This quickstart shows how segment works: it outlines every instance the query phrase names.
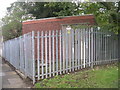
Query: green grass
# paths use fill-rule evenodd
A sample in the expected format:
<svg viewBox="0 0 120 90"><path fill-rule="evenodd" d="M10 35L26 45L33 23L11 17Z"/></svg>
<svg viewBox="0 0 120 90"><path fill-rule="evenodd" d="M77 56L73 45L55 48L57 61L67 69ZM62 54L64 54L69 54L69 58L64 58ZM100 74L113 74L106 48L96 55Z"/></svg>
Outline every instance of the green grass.
<svg viewBox="0 0 120 90"><path fill-rule="evenodd" d="M54 78L46 79L43 80L38 82L39 83L36 83L34 87L37 88L118 88L118 65L116 64L112 64L110 65L97 66L93 68L95 69L83 70L82 70L78 72L71 73L64 75L55 76Z"/></svg>

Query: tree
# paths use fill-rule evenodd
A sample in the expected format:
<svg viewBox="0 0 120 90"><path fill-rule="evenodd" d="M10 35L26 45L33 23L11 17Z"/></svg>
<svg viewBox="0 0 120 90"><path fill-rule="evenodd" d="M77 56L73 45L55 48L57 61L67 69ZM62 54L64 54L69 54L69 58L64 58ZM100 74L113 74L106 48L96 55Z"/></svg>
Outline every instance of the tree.
<svg viewBox="0 0 120 90"><path fill-rule="evenodd" d="M116 5L119 3L117 2L88 2L86 3L78 3L79 5L79 13L88 14L93 14L95 17L97 23L99 27L101 27L102 30L111 31L115 32L117 35L118 31L118 28L120 28L118 24L120 22L118 21L120 18L118 18L120 14L119 15L119 11L118 9L120 6Z"/></svg>
<svg viewBox="0 0 120 90"><path fill-rule="evenodd" d="M64 2L56 2L58 3L54 2L37 2L35 3L34 4L30 9L29 7L28 12L32 14L32 15L38 19L41 18L53 17L60 16L64 16L77 15L76 11L78 11L74 9L77 9L77 5L75 3L67 2L68 3Z"/></svg>
<svg viewBox="0 0 120 90"><path fill-rule="evenodd" d="M7 13L5 17L3 18L2 19L3 24L2 28L3 38L4 40L8 40L19 36L22 34L22 21L26 20L27 19L32 19L32 15L31 17L28 13L27 15L27 9L25 9L25 8L27 4L23 2L14 2L16 3L12 3L10 7L7 8Z"/></svg>
<svg viewBox="0 0 120 90"><path fill-rule="evenodd" d="M41 5L41 3L36 3L35 8L34 10L33 8L33 11L30 12L31 13L35 16L37 16L37 18L58 16L71 16L78 15L89 14L93 14L95 17L97 23L99 27L101 27L102 30L106 30L106 31L108 30L116 33L116 34L118 33L118 29L120 28L118 24L120 21L119 7L120 9L119 2L95 2L79 3L66 2L62 2L54 3L56 2L53 2L49 3L42 3L42 6L43 7L47 9L46 11L47 11L47 13L45 16L44 12L42 17L40 13L42 12L38 13L37 12L42 11L40 8L41 8L41 6L38 5ZM36 12L36 13L33 12L34 11ZM49 10L48 12L47 10Z"/></svg>
<svg viewBox="0 0 120 90"><path fill-rule="evenodd" d="M74 16L72 15L78 15L78 8L79 8L75 3L69 2L59 2L57 3L53 2L51 3L47 3L46 6L52 9L53 14L57 16L72 16L70 15Z"/></svg>

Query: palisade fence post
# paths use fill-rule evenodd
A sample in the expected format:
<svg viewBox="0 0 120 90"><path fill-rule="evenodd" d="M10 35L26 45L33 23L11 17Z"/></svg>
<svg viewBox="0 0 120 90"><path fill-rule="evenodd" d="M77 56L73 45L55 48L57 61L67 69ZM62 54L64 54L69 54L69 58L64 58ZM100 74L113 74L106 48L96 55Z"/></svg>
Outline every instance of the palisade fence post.
<svg viewBox="0 0 120 90"><path fill-rule="evenodd" d="M7 46L6 42L8 41L5 41L5 61L7 58L7 51L6 53L7 49L6 46Z"/></svg>
<svg viewBox="0 0 120 90"><path fill-rule="evenodd" d="M12 65L13 56L12 51L13 53L12 49L13 51L12 47L12 43L13 43L11 40L10 47L11 51L10 54L11 52L10 57L10 62Z"/></svg>
<svg viewBox="0 0 120 90"><path fill-rule="evenodd" d="M2 50L1 55L4 59L4 42L2 40Z"/></svg>
<svg viewBox="0 0 120 90"><path fill-rule="evenodd" d="M18 48L19 46L18 50L18 54L19 58L18 56L19 60L19 64L18 62L19 68L20 71L20 57L21 59L20 54L20 37L18 37Z"/></svg>
<svg viewBox="0 0 120 90"><path fill-rule="evenodd" d="M8 44L6 40L6 59L8 62Z"/></svg>
<svg viewBox="0 0 120 90"><path fill-rule="evenodd" d="M7 58L7 41L5 41L5 61Z"/></svg>
<svg viewBox="0 0 120 90"><path fill-rule="evenodd" d="M112 36L112 43L113 41L112 46L112 50L111 48L112 52L112 62L114 59L114 36Z"/></svg>
<svg viewBox="0 0 120 90"><path fill-rule="evenodd" d="M95 27L93 27L93 66L96 65L95 62L96 64L95 59Z"/></svg>
<svg viewBox="0 0 120 90"><path fill-rule="evenodd" d="M33 84L35 84L35 48L34 44L35 44L34 40L35 34L34 36L34 31L32 31L32 54L33 66Z"/></svg>
<svg viewBox="0 0 120 90"><path fill-rule="evenodd" d="M65 35L66 45L66 49L65 53L66 53L65 59L66 63L66 73L68 73L68 34L66 29L65 31Z"/></svg>
<svg viewBox="0 0 120 90"><path fill-rule="evenodd" d="M117 50L117 62L120 61L119 58L119 47L118 49L119 43L119 37L117 35L117 48L116 46Z"/></svg>
<svg viewBox="0 0 120 90"><path fill-rule="evenodd" d="M3 42L3 52L4 54L3 55L5 59L5 42Z"/></svg>
<svg viewBox="0 0 120 90"><path fill-rule="evenodd" d="M104 40L104 32L102 35L102 49L103 47L102 53L102 65L104 62L104 52L105 48L104 47L105 47Z"/></svg>
<svg viewBox="0 0 120 90"><path fill-rule="evenodd" d="M81 34L80 32L81 37L80 35L81 39L81 48L80 46L81 50L80 53L81 53L80 57L81 55L81 70L83 67L83 29L81 29Z"/></svg>
<svg viewBox="0 0 120 90"><path fill-rule="evenodd" d="M116 37L113 37L113 63L115 59L115 42L114 38Z"/></svg>
<svg viewBox="0 0 120 90"><path fill-rule="evenodd" d="M6 45L4 41L4 58L6 58Z"/></svg>
<svg viewBox="0 0 120 90"><path fill-rule="evenodd" d="M87 47L87 26L85 29L85 47L84 45L85 49L85 69L87 66L87 62L88 64L87 57L87 52L88 54Z"/></svg>
<svg viewBox="0 0 120 90"><path fill-rule="evenodd" d="M93 35L92 33L93 37L93 43L92 41L93 45L93 47L92 45L93 49L93 67L95 64L95 41L94 43L95 39L95 27L93 27L93 33L92 31Z"/></svg>
<svg viewBox="0 0 120 90"><path fill-rule="evenodd" d="M6 61L8 56L7 55L8 55L7 50L8 50L7 45L7 40L6 42L6 59L5 57Z"/></svg>
<svg viewBox="0 0 120 90"><path fill-rule="evenodd" d="M85 31L86 33L86 66L87 68L89 64L88 57L89 53L88 55L88 26Z"/></svg>
<svg viewBox="0 0 120 90"><path fill-rule="evenodd" d="M65 32L66 31L62 30L62 34L63 34L62 40L63 48L62 47L63 51L63 73L65 73Z"/></svg>
<svg viewBox="0 0 120 90"><path fill-rule="evenodd" d="M97 31L96 36L97 45L96 43L96 49L98 49L97 52L97 61L98 63L97 64L99 65L100 60L99 62L100 50L100 32Z"/></svg>
<svg viewBox="0 0 120 90"><path fill-rule="evenodd" d="M82 39L81 36L82 36L81 33L81 27L79 30L79 40L80 46L79 44L80 48L80 52L79 50L80 57L79 55L80 65L79 64L80 68L81 69L82 64L81 60L82 62L81 57L81 43L82 45L81 40Z"/></svg>
<svg viewBox="0 0 120 90"><path fill-rule="evenodd" d="M37 70L38 74L38 80L40 80L40 40L39 35L40 37L40 32L38 30L37 35L37 66L38 64L37 68L38 66L38 72Z"/></svg>
<svg viewBox="0 0 120 90"><path fill-rule="evenodd" d="M93 47L94 49L93 44L93 27L91 27L91 68L93 68Z"/></svg>
<svg viewBox="0 0 120 90"><path fill-rule="evenodd" d="M62 34L60 29L60 35L59 33L60 37L59 43L60 42L59 44L61 45L59 47L60 49L59 53L60 51L60 74L63 74L61 73L62 67L62 52L61 48L62 48L61 42Z"/></svg>
<svg viewBox="0 0 120 90"><path fill-rule="evenodd" d="M52 34L51 36L51 31L49 31L49 77L51 77L51 46L52 48L51 43L51 38Z"/></svg>
<svg viewBox="0 0 120 90"><path fill-rule="evenodd" d="M118 49L119 45L119 37L117 35L117 49L118 47L117 52L117 61L120 61L119 58L119 47Z"/></svg>
<svg viewBox="0 0 120 90"><path fill-rule="evenodd" d="M78 38L77 36L78 40L78 71L80 68L80 30L78 28Z"/></svg>
<svg viewBox="0 0 120 90"><path fill-rule="evenodd" d="M9 44L10 56L9 61L11 64L11 52L12 54L11 49L11 40Z"/></svg>
<svg viewBox="0 0 120 90"><path fill-rule="evenodd" d="M109 34L111 33L108 33L107 36L107 59L109 64L110 60L110 55L109 52L110 54L109 47L109 43L108 45L109 41ZM109 57L108 58L108 56L109 56Z"/></svg>
<svg viewBox="0 0 120 90"><path fill-rule="evenodd" d="M72 71L74 71L74 50L75 52L74 47L74 29L71 29L71 35L72 33L71 39L72 37L71 41L72 39L72 54L71 52L72 58Z"/></svg>
<svg viewBox="0 0 120 90"><path fill-rule="evenodd" d="M83 45L84 49L83 47L84 54L83 52L84 56L83 54L83 61L84 59L83 64L84 69L86 65L85 66L86 62L85 64L86 58L86 53L85 42L86 42L85 39L85 34L86 36L85 31L85 27L83 30Z"/></svg>
<svg viewBox="0 0 120 90"><path fill-rule="evenodd" d="M99 64L101 64L102 52L101 53L102 49L101 51L102 43L102 34L100 29L100 40L99 51L100 49L99 54Z"/></svg>
<svg viewBox="0 0 120 90"><path fill-rule="evenodd" d="M4 48L5 58L6 60L6 42L4 42Z"/></svg>
<svg viewBox="0 0 120 90"><path fill-rule="evenodd" d="M22 68L25 73L24 66L25 68L25 61L24 56L25 58L24 46L24 37L22 37L22 58L23 64L22 62L23 67Z"/></svg>
<svg viewBox="0 0 120 90"><path fill-rule="evenodd" d="M117 49L118 51L117 47L118 43L117 45L117 37L116 40L116 61L117 59Z"/></svg>
<svg viewBox="0 0 120 90"><path fill-rule="evenodd" d="M10 44L9 46L10 41L9 39L8 44L8 60L10 63Z"/></svg>
<svg viewBox="0 0 120 90"><path fill-rule="evenodd" d="M55 65L55 59L54 54L55 54L54 50L55 46L54 48L55 44L54 46L55 43L54 42L55 34L54 36L54 31L52 31L52 37L53 35L52 40L52 59L53 71L53 76L55 76L55 67L54 69Z"/></svg>
<svg viewBox="0 0 120 90"><path fill-rule="evenodd" d="M9 63L9 39L7 42L7 60ZM15 54L16 54L16 53L15 52Z"/></svg>
<svg viewBox="0 0 120 90"><path fill-rule="evenodd" d="M17 39L17 47L18 45L17 50L17 55L18 59L17 57L18 61L17 63L18 65L18 70L20 70L20 65L19 67L20 63L19 65L20 61L19 50L19 36Z"/></svg>
<svg viewBox="0 0 120 90"><path fill-rule="evenodd" d="M41 47L41 57L42 69L41 67L42 75L42 80L44 77L44 64L43 66L44 62L44 33L45 32L41 31L41 44L42 42Z"/></svg>
<svg viewBox="0 0 120 90"><path fill-rule="evenodd" d="M4 52L4 59L6 56L5 51L6 53L5 48L5 41L4 43L4 48L3 46L4 50L3 48Z"/></svg>
<svg viewBox="0 0 120 90"><path fill-rule="evenodd" d="M114 40L113 47L113 51L114 53L113 52L114 58L115 61L115 37L114 35Z"/></svg>
<svg viewBox="0 0 120 90"><path fill-rule="evenodd" d="M88 56L89 55L88 52L89 54L88 49L88 26L85 31L86 33L86 67L90 66L89 65Z"/></svg>
<svg viewBox="0 0 120 90"><path fill-rule="evenodd" d="M8 48L7 42L6 40L6 61L8 58L7 59L8 55L8 51L7 53L8 49L7 46Z"/></svg>
<svg viewBox="0 0 120 90"><path fill-rule="evenodd" d="M77 70L79 70L79 29L77 29Z"/></svg>
<svg viewBox="0 0 120 90"><path fill-rule="evenodd" d="M77 52L78 51L77 44L77 37L78 33L77 35L78 32L77 31L79 30L75 29L75 70L77 70L77 55L78 57Z"/></svg>
<svg viewBox="0 0 120 90"><path fill-rule="evenodd" d="M3 59L4 57L4 42L2 42L2 54L1 52Z"/></svg>
<svg viewBox="0 0 120 90"><path fill-rule="evenodd" d="M117 37L115 41L116 41L116 60L117 58L117 49L118 51L117 46ZM115 35L115 37L116 37L116 36Z"/></svg>
<svg viewBox="0 0 120 90"><path fill-rule="evenodd" d="M5 60L7 60L7 41L5 41Z"/></svg>
<svg viewBox="0 0 120 90"><path fill-rule="evenodd" d="M101 64L103 64L104 56L104 51L103 53L104 47L104 35L103 32L101 37L102 41L102 55Z"/></svg>
<svg viewBox="0 0 120 90"><path fill-rule="evenodd" d="M111 47L110 49L111 45L109 45L109 51L110 51L109 55L110 57L109 58L111 64ZM111 39L111 32L110 35L109 42L112 42L110 41Z"/></svg>
<svg viewBox="0 0 120 90"><path fill-rule="evenodd" d="M21 35L19 38L19 46L20 46L19 50L20 54L19 53L20 57L20 65L19 63L20 67L20 71L21 69L21 59L22 61L21 55L22 57L21 50Z"/></svg>
<svg viewBox="0 0 120 90"><path fill-rule="evenodd" d="M107 42L106 37L106 31L104 35L105 39L105 55L104 59L105 58L104 63L105 65L107 61L106 58L106 40Z"/></svg>
<svg viewBox="0 0 120 90"><path fill-rule="evenodd" d="M26 61L26 39L25 41L26 37L26 35L25 33L23 37L24 47L24 55L25 59L24 57L25 63L25 76L27 76L27 72Z"/></svg>
<svg viewBox="0 0 120 90"><path fill-rule="evenodd" d="M8 44L8 40L7 42L7 61L9 61L9 51ZM115 53L114 56L115 58Z"/></svg>
<svg viewBox="0 0 120 90"><path fill-rule="evenodd" d="M88 44L89 42L88 46L89 50L88 49L89 53L89 68L90 66L91 60L90 62L91 56L91 52L90 54L91 48L90 49L91 45L90 42L91 44L90 39L91 41L90 35L91 31L90 33L90 26L88 29L88 35L89 33L88 37L89 39Z"/></svg>
<svg viewBox="0 0 120 90"><path fill-rule="evenodd" d="M96 33L97 30L95 26L94 37L94 49L95 47L94 52L94 57L95 55L94 62L95 62L94 65L98 65L96 64L98 63L96 58L97 54L96 49L96 41L97 43L96 39L96 35L97 31Z"/></svg>
<svg viewBox="0 0 120 90"><path fill-rule="evenodd" d="M58 30L56 30L56 68L57 74L55 75L58 75Z"/></svg>
<svg viewBox="0 0 120 90"><path fill-rule="evenodd" d="M72 64L71 66L72 60L72 32L70 28L69 40L69 67L70 67L69 71L71 72L72 68Z"/></svg>
<svg viewBox="0 0 120 90"><path fill-rule="evenodd" d="M112 55L111 53L112 57L111 59L113 60L113 43L112 44L111 49ZM113 42L113 35L112 36L112 40L111 41Z"/></svg>
<svg viewBox="0 0 120 90"><path fill-rule="evenodd" d="M98 49L99 47L98 56L98 62L99 60L98 64L102 63L101 62L100 59L101 61L101 31L98 31L99 37L98 36L99 40L99 44L98 42L99 46Z"/></svg>
<svg viewBox="0 0 120 90"><path fill-rule="evenodd" d="M46 78L48 78L47 74L48 76L48 64L47 60L48 62L47 50L48 50L47 47L47 30L45 33L45 60L46 72Z"/></svg>
<svg viewBox="0 0 120 90"><path fill-rule="evenodd" d="M4 43L3 47L4 59L6 57L5 54L5 42L2 43Z"/></svg>
<svg viewBox="0 0 120 90"><path fill-rule="evenodd" d="M100 49L96 47L99 46L97 44L98 42L96 34L97 34L97 28L95 26L95 65L99 64L98 63L97 58L97 49ZM99 36L99 35L98 34L98 36Z"/></svg>

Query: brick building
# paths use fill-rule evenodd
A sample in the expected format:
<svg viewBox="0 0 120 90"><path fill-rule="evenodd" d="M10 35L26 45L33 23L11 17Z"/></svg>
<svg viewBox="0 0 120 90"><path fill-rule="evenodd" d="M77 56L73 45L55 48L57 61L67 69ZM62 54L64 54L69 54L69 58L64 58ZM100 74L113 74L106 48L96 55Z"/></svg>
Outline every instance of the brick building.
<svg viewBox="0 0 120 90"><path fill-rule="evenodd" d="M70 26L71 29L71 26L82 25L80 24L94 25L96 24L95 19L96 18L92 15L83 15L81 16L71 16L61 17L57 18L59 17L47 18L34 20L26 21L23 22L22 29L23 30L22 33L25 34L33 31L37 32L38 31L42 31L57 30L61 30L69 28L68 26ZM56 50L56 40L54 37L54 56L56 59L56 52L55 54ZM35 56L37 59L37 39L35 39L35 53L36 51ZM46 44L45 41L45 38L43 43L42 43L45 47ZM60 47L58 44L58 52ZM48 43L50 42L48 41L47 41ZM44 46L44 51L45 49L45 48ZM41 49L40 52L41 54ZM59 40L58 41L59 43ZM59 58L59 55L58 56Z"/></svg>
<svg viewBox="0 0 120 90"><path fill-rule="evenodd" d="M97 22L95 22L95 17L93 15L89 14L90 15L75 16L58 17L48 18L34 20L26 21L23 22L22 31L23 29L22 33L24 34L32 31L41 31L56 30L60 30L67 27L69 25L77 25L83 23L81 24L86 24L93 25Z"/></svg>

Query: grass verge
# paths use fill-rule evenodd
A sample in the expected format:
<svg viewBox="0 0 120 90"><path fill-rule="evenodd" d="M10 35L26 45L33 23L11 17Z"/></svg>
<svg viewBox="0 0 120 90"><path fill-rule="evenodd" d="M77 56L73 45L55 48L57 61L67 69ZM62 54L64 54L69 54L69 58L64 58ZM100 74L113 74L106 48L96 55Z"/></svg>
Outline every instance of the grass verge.
<svg viewBox="0 0 120 90"><path fill-rule="evenodd" d="M95 69L89 69L81 70L78 72L76 72L68 74L56 76L54 78L46 79L43 80L38 82L38 83L35 84L34 88L118 88L118 67L117 63L108 65L97 66L93 68Z"/></svg>

